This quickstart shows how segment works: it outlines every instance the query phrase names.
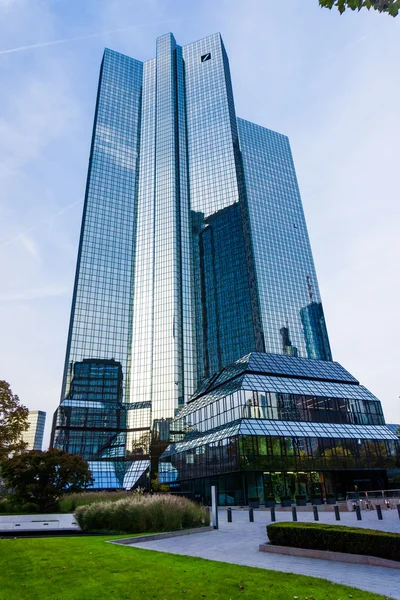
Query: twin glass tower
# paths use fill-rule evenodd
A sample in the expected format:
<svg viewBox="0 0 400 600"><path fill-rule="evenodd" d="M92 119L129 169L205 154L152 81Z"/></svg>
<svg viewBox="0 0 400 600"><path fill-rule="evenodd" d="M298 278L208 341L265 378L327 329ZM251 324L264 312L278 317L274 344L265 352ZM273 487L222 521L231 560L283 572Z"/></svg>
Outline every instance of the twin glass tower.
<svg viewBox="0 0 400 600"><path fill-rule="evenodd" d="M181 47L170 32L157 39L156 58L141 62L106 48L101 66L61 398L54 420L51 445L82 455L90 464L97 488L131 487L157 477L157 460L168 444L170 424L203 381L251 351L330 361L332 357L310 245L288 137L236 117L228 60L220 33Z"/></svg>

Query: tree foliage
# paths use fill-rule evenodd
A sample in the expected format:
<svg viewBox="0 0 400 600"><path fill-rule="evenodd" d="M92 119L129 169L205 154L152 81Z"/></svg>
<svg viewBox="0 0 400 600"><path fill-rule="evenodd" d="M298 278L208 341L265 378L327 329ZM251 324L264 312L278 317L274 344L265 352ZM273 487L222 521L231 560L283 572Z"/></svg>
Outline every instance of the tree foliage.
<svg viewBox="0 0 400 600"><path fill-rule="evenodd" d="M373 9L379 12L384 12L396 18L400 10L400 0L319 0L320 6L331 9L336 6L341 14L347 9L360 11L362 8Z"/></svg>
<svg viewBox="0 0 400 600"><path fill-rule="evenodd" d="M35 450L14 456L3 461L1 467L1 474L6 484L12 491L16 502L21 504L32 503L36 504L41 512L50 511L54 509L60 496L67 492L80 492L93 482L87 462L82 457L56 449L51 449L45 452Z"/></svg>
<svg viewBox="0 0 400 600"><path fill-rule="evenodd" d="M6 381L0 380L0 461L8 457L11 453L24 450L27 445L21 440L22 433L28 429L28 416L29 412L27 408L20 403L18 396L13 394L9 384Z"/></svg>

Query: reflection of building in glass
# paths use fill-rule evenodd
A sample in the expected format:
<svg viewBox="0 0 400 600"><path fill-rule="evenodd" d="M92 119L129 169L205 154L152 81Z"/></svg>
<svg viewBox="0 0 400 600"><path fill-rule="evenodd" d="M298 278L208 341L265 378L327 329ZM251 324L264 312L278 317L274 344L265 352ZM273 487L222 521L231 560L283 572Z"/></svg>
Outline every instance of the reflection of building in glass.
<svg viewBox="0 0 400 600"><path fill-rule="evenodd" d="M73 372L68 395L58 410L55 434L55 446L61 444L65 450L82 455L86 460L101 459L125 456L126 430L126 409L122 401L122 371L121 364L113 360L87 359L81 362L76 362L73 366Z"/></svg>
<svg viewBox="0 0 400 600"><path fill-rule="evenodd" d="M28 420L29 427L22 435L22 440L27 443L26 450L42 450L43 441L46 417L46 412L40 411L29 411Z"/></svg>
<svg viewBox="0 0 400 600"><path fill-rule="evenodd" d="M56 412L52 436L52 445L80 453L90 461L96 487L129 487L156 479L158 459L168 445L170 425L204 379L217 376L220 370L250 352L284 354L288 360L297 357L332 360L309 239L288 137L236 117L228 59L219 33L181 48L170 33L157 39L156 58L143 62L105 49L100 75L60 407ZM245 403L243 411L257 410L260 419L297 419L303 409L290 395L283 391L272 406L267 393ZM308 399L309 414L320 410ZM362 424L366 418L362 411L356 414Z"/></svg>
<svg viewBox="0 0 400 600"><path fill-rule="evenodd" d="M343 494L353 489L355 481L363 481L366 489L383 489L387 483L386 469L400 467L400 446L397 436L385 425L380 401L337 363L257 353L251 353L223 370L204 384L182 410L172 425L173 441L161 457L159 470L162 481L172 483L184 493L200 495L205 500L209 500L210 484L218 485L220 504L244 504L251 497L258 497L263 501L272 494L278 499L285 495L322 496L328 493Z"/></svg>
<svg viewBox="0 0 400 600"><path fill-rule="evenodd" d="M290 338L289 328L287 326L285 327L281 327L280 329L280 333L282 340L282 353L285 355L297 357L298 353L297 348L292 345Z"/></svg>
<svg viewBox="0 0 400 600"><path fill-rule="evenodd" d="M324 360L332 360L332 358L325 320L321 303L312 301L312 302L300 310L301 321L303 325L304 335L306 342L307 354L309 358Z"/></svg>
<svg viewBox="0 0 400 600"><path fill-rule="evenodd" d="M400 438L400 424L387 424L387 427Z"/></svg>
<svg viewBox="0 0 400 600"><path fill-rule="evenodd" d="M208 377L248 351L249 347L254 349L256 344L252 318L251 295L246 264L246 252L239 204L235 204L219 211L206 219L199 239L201 290L201 313L196 320L198 325L202 324L202 330L198 332L203 341L204 363L204 375Z"/></svg>
<svg viewBox="0 0 400 600"><path fill-rule="evenodd" d="M139 453L139 459L133 470L131 462L126 460L127 438L127 422L130 411L138 408L137 406L122 402L123 394L123 376L121 363L111 359L86 359L82 361L74 363L70 377L69 393L56 412L53 427L53 436L52 445L80 455L88 461L95 478L95 487L126 487L127 481L136 483L148 466L148 451Z"/></svg>

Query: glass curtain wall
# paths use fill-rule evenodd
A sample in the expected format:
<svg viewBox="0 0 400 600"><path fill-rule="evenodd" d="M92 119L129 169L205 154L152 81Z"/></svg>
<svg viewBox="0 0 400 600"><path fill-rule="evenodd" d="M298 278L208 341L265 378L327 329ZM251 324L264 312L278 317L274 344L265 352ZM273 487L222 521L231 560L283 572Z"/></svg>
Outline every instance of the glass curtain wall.
<svg viewBox="0 0 400 600"><path fill-rule="evenodd" d="M91 462L92 471L105 473L95 483L101 487L118 487L123 484L128 465L125 461L126 415L119 417L126 409L122 405L129 399L129 380L132 319L133 272L135 249L135 219L136 211L135 190L137 182L138 152L142 79L142 63L113 51L106 49L101 67L80 241L60 406L52 433L52 445L71 451L77 451ZM105 373L111 369L117 373L118 391L111 391L113 376ZM109 462L111 454L118 464Z"/></svg>
<svg viewBox="0 0 400 600"><path fill-rule="evenodd" d="M157 480L157 457L168 445L170 424L201 383L241 356L254 351L332 360L316 276L289 143L285 136L236 118L228 57L219 33L181 47L170 33L157 38L156 57L143 63L107 49L101 67L60 406L53 422L52 445L75 450L90 460L100 487L149 483L149 466L152 479ZM317 410L296 400L280 400L287 414ZM112 391L114 374L118 381L118 392Z"/></svg>

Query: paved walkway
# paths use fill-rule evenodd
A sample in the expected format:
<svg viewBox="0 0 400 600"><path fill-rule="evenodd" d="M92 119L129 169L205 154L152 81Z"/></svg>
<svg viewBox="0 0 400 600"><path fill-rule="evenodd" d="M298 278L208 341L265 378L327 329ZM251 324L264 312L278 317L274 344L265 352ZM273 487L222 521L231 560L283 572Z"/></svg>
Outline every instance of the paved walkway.
<svg viewBox="0 0 400 600"><path fill-rule="evenodd" d="M258 549L259 544L267 540L265 527L270 521L269 512L254 511L255 523L249 523L247 511L233 510L233 523L227 523L226 510L221 509L219 513L219 530L188 536L178 537L143 543L137 543L131 546L140 548L191 556L231 563L324 578L336 583L348 585L395 599L400 600L400 569L395 569L344 563L315 559L262 553ZM384 511L383 520L378 522L376 512L362 512L363 521L357 521L355 513L342 513L341 525L353 525L400 533L400 520L396 511ZM335 523L334 514L320 512L320 523ZM276 512L277 521L291 521L291 513ZM313 521L312 513L298 513L299 521Z"/></svg>

